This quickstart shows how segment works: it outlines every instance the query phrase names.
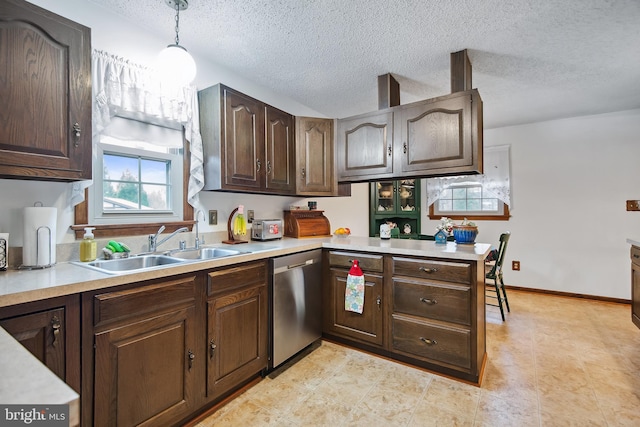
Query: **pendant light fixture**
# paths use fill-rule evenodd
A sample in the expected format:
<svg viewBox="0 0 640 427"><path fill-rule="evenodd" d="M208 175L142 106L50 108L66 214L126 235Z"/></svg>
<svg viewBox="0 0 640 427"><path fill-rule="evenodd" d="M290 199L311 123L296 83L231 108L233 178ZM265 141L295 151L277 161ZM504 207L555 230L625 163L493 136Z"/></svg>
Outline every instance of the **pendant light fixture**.
<svg viewBox="0 0 640 427"><path fill-rule="evenodd" d="M176 11L175 22L175 44L170 44L159 53L157 60L157 67L165 80L183 86L190 84L196 76L196 65L194 60L184 47L179 44L179 12L188 9L188 0L163 0L170 7Z"/></svg>

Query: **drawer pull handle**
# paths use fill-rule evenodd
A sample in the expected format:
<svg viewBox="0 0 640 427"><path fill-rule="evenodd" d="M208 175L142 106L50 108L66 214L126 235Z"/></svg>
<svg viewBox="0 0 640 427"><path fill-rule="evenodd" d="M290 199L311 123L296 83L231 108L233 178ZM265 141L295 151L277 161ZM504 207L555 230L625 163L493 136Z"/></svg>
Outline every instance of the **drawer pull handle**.
<svg viewBox="0 0 640 427"><path fill-rule="evenodd" d="M434 305L437 304L437 300L433 299L430 299L422 297L420 299L421 302Z"/></svg>
<svg viewBox="0 0 640 427"><path fill-rule="evenodd" d="M215 349L216 351L217 346L214 341L213 338L210 342L210 358L213 358L215 354Z"/></svg>
<svg viewBox="0 0 640 427"><path fill-rule="evenodd" d="M53 316L51 320L51 325L53 333L53 340L52 344L55 348L59 339L59 336L61 327L61 323L58 317L57 316Z"/></svg>
<svg viewBox="0 0 640 427"><path fill-rule="evenodd" d="M420 267L419 270L428 273L435 273L439 270L436 268L434 268Z"/></svg>
<svg viewBox="0 0 640 427"><path fill-rule="evenodd" d="M189 370L191 370L193 365L193 361L195 358L195 356L192 350L189 349L188 352L188 366Z"/></svg>
<svg viewBox="0 0 640 427"><path fill-rule="evenodd" d="M377 296L376 303L378 307L378 310L382 309L381 308L381 296Z"/></svg>
<svg viewBox="0 0 640 427"><path fill-rule="evenodd" d="M426 344L429 345L437 345L437 341L434 339L429 339L422 337L420 337L420 340Z"/></svg>
<svg viewBox="0 0 640 427"><path fill-rule="evenodd" d="M640 258L640 255L636 254L633 254L633 258Z"/></svg>

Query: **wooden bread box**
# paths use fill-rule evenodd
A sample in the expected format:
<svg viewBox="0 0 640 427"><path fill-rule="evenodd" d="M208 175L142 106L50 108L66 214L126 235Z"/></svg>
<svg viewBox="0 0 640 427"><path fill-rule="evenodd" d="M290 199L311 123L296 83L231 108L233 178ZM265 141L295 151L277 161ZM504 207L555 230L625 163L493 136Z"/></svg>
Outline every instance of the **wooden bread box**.
<svg viewBox="0 0 640 427"><path fill-rule="evenodd" d="M284 236L297 238L310 237L324 237L331 236L331 229L329 221L324 215L322 210L284 210Z"/></svg>

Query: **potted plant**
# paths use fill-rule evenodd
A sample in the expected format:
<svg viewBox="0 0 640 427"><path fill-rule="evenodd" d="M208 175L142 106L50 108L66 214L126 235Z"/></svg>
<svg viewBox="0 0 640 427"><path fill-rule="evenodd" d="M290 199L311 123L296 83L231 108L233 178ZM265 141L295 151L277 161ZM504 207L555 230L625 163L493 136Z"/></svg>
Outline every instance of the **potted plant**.
<svg viewBox="0 0 640 427"><path fill-rule="evenodd" d="M457 225L453 225L453 235L456 243L463 244L471 244L475 243L475 239L478 233L478 229L477 225L473 222L469 222L465 217L461 224Z"/></svg>

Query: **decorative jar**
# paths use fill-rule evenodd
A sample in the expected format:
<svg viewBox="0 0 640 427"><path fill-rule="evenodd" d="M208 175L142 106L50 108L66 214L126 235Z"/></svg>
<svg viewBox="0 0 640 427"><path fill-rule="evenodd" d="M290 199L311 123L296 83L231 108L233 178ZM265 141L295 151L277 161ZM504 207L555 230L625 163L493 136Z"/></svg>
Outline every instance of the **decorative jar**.
<svg viewBox="0 0 640 427"><path fill-rule="evenodd" d="M475 243L475 239L478 233L478 227L474 225L453 225L453 235L456 243L463 244L471 244Z"/></svg>

